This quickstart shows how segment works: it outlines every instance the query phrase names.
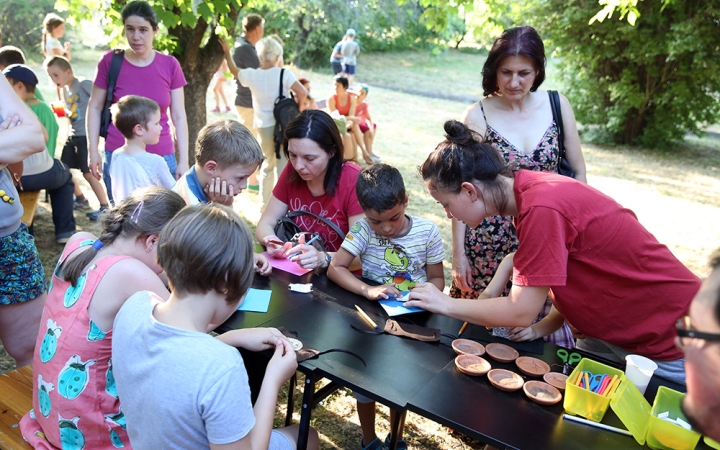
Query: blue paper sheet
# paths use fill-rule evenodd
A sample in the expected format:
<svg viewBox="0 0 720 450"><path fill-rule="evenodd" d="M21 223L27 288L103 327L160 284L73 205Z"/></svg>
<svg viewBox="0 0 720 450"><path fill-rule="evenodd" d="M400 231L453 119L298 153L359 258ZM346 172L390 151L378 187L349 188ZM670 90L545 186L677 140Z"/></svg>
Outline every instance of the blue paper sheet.
<svg viewBox="0 0 720 450"><path fill-rule="evenodd" d="M238 308L238 311L242 311L263 313L267 313L269 306L271 295L271 290L262 290L250 288L247 293L245 299Z"/></svg>
<svg viewBox="0 0 720 450"><path fill-rule="evenodd" d="M379 302L382 307L387 313L391 317L406 314L426 311L422 309L417 307L409 307L405 306L404 302L399 301L395 300L379 300Z"/></svg>

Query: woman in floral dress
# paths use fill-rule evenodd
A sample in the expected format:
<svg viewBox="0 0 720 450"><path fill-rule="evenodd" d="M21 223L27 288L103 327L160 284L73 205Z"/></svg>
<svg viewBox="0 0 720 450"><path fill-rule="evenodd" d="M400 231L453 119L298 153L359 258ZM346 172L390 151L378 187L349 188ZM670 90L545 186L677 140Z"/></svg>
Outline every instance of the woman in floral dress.
<svg viewBox="0 0 720 450"><path fill-rule="evenodd" d="M483 67L483 79L484 99L466 109L462 121L498 149L507 162L514 164L514 169L557 172L559 154L557 125L554 121L547 91L537 91L545 76L544 43L532 27L517 27L505 31L495 42ZM453 219L453 280L450 292L452 297L476 299L489 283L502 259L508 254L517 250L518 242L511 217L495 216L484 220L477 228L470 228L461 222ZM565 156L574 170L576 179L586 183L586 171L573 111L566 97L560 95L564 132ZM565 325L548 339L558 345L573 346L573 339ZM550 303L549 298L544 312L538 320L548 314ZM538 338L531 333L526 338Z"/></svg>

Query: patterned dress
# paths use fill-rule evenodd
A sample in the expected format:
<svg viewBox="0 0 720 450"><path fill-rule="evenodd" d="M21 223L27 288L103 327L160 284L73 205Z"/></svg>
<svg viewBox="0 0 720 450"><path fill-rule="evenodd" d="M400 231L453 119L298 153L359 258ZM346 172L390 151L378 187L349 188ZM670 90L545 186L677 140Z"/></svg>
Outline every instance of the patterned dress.
<svg viewBox="0 0 720 450"><path fill-rule="evenodd" d="M88 307L97 287L105 274L113 265L128 256L108 256L100 259L80 276L75 287L58 276L62 264L69 255L80 247L92 244L93 240L74 241L64 251L53 276L43 314L33 362L33 409L22 418L20 426L23 437L36 449L48 450L61 448L65 450L131 448L125 428L125 418L121 409L112 369L111 352L112 330L103 331L89 318Z"/></svg>
<svg viewBox="0 0 720 450"><path fill-rule="evenodd" d="M450 297L476 299L484 290L490 282L503 258L518 249L518 242L512 216L492 216L487 218L476 228L466 227L465 240L465 252L472 271L472 291L468 292L463 291L453 282L450 291ZM554 120L546 131L538 144L529 155L521 150L519 150L487 122L482 102L479 103L486 125L485 142L495 147L507 162L516 164L515 170L526 170L556 172L559 154L558 139L558 128ZM566 323L561 329L545 339L558 345L570 348L574 348L574 340ZM543 309L535 322L546 316L550 312L551 300L548 298ZM508 282L504 295L507 295L512 282Z"/></svg>

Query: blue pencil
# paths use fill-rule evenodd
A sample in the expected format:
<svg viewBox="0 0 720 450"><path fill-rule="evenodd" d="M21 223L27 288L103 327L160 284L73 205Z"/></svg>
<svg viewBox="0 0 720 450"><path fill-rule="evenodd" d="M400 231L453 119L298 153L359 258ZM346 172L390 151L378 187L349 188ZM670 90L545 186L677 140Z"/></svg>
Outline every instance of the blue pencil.
<svg viewBox="0 0 720 450"><path fill-rule="evenodd" d="M319 236L317 234L307 242L306 241L305 245L309 245L313 243ZM297 251L299 252L295 252L288 256L287 259L289 260L298 255L302 253L301 251Z"/></svg>

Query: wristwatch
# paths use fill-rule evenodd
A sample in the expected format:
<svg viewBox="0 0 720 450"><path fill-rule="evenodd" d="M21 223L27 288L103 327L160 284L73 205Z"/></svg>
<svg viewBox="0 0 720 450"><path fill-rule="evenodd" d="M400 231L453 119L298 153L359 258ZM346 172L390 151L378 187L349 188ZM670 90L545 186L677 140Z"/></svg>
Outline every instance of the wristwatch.
<svg viewBox="0 0 720 450"><path fill-rule="evenodd" d="M329 252L325 252L325 256L326 268L329 267L330 264L332 260L332 256Z"/></svg>

